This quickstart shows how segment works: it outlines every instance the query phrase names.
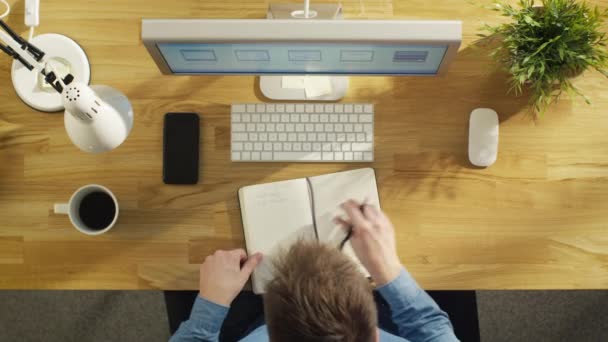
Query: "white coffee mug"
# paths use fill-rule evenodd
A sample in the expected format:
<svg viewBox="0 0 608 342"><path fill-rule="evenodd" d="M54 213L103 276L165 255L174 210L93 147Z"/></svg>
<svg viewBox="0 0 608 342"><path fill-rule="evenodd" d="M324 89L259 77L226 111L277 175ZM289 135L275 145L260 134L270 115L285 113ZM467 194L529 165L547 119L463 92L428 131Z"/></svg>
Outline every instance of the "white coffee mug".
<svg viewBox="0 0 608 342"><path fill-rule="evenodd" d="M68 203L58 203L54 205L54 210L55 214L67 214L73 226L82 233L89 235L100 235L110 230L115 224L118 218L119 210L118 201L112 192L107 188L103 186L95 184L90 184L82 187L75 191L71 197ZM79 212L82 201L85 197L94 192L102 192L110 196L114 203L115 209L115 214L110 224L101 229L94 229L86 225L81 218Z"/></svg>

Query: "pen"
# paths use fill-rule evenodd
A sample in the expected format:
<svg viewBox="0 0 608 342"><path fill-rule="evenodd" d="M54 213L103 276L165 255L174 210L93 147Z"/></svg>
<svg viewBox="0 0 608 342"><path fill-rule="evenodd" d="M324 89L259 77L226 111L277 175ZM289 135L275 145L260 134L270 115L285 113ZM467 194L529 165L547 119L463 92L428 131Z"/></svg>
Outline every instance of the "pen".
<svg viewBox="0 0 608 342"><path fill-rule="evenodd" d="M353 231L353 225L350 225L348 229L347 235L345 237L340 243L339 246L339 250L342 250L344 247L346 243L351 238ZM364 201L363 204L361 204L359 208L362 213L366 205L366 201Z"/></svg>

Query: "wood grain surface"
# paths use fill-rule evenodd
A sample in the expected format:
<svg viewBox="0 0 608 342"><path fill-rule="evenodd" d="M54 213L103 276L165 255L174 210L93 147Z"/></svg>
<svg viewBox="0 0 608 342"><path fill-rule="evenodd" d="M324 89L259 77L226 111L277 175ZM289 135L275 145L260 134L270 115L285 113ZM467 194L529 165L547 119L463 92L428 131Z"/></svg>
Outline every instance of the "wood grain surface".
<svg viewBox="0 0 608 342"><path fill-rule="evenodd" d="M64 129L62 113L48 114L32 111L17 98L11 84L9 57L0 56L0 289L196 289L199 263L214 250L244 246L236 191L243 185L302 177L367 166L376 168L382 205L395 224L401 260L426 289L608 289L608 81L596 72L587 72L574 83L592 99L593 105L565 98L550 108L545 117L536 121L527 116L526 98L507 95L507 77L488 59L489 47L472 45L483 22L496 23L503 19L476 4L455 0L421 1L343 1L346 18L463 19L464 42L446 77L353 77L345 102L373 102L376 106L376 161L372 164L311 164L267 163L238 164L230 162L230 103L262 101L254 76L179 77L161 75L140 40L142 18L264 18L267 1L133 0L80 1L52 0L42 2L40 32L58 32L72 37L84 47L92 63L92 84L108 84L125 92L135 108L134 128L128 140L117 150L101 155L84 154L71 144ZM162 184L162 123L165 112L193 111L201 114L201 141L200 184L192 186L171 186ZM75 189L90 182L108 186L120 200L121 210L118 226L104 236L88 237L76 231L65 216L52 214L53 203L66 201ZM466 155L469 112L478 107L493 107L500 115L500 151L497 163L486 170L470 166ZM8 23L24 35L23 1L9 1L14 5ZM608 1L591 2L607 8Z"/></svg>

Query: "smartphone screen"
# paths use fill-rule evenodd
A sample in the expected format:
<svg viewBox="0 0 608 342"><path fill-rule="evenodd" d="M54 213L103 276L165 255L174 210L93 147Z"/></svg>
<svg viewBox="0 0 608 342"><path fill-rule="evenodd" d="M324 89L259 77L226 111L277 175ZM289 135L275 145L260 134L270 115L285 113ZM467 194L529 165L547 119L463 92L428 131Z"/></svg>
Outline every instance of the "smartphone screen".
<svg viewBox="0 0 608 342"><path fill-rule="evenodd" d="M163 160L163 181L167 184L196 184L198 180L199 148L199 116L195 113L167 113L164 118L164 137Z"/></svg>

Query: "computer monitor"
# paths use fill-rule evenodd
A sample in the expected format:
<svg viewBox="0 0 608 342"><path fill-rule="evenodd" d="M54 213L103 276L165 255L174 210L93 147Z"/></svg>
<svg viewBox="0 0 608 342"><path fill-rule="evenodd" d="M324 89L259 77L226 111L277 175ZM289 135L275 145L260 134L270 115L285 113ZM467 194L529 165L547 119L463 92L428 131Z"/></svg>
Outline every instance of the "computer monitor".
<svg viewBox="0 0 608 342"><path fill-rule="evenodd" d="M285 87L285 75L331 75L332 93L312 99L333 100L343 97L348 85L347 75L433 76L444 74L457 53L462 37L460 21L378 20L304 20L300 19L190 20L174 20L151 19L142 21L142 38L146 47L163 74L186 75L237 75L246 74L261 75L261 91L268 97L274 99L309 99L303 89Z"/></svg>

